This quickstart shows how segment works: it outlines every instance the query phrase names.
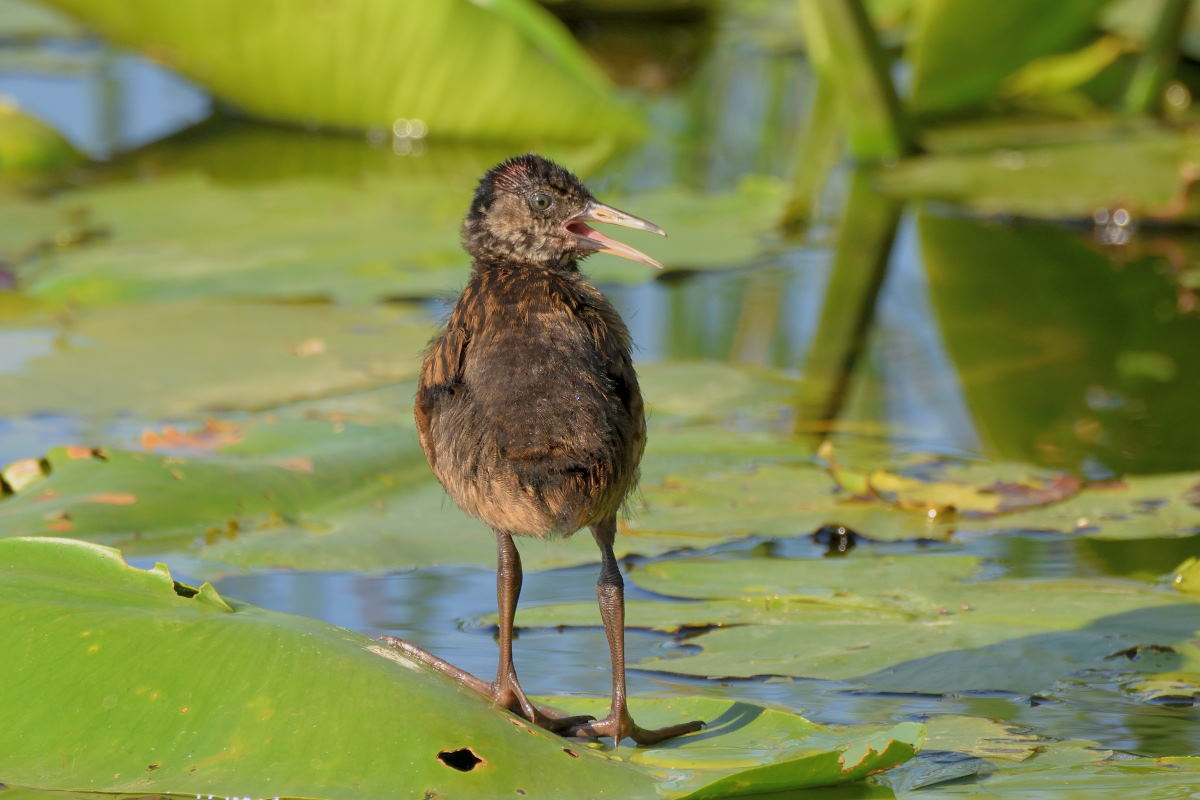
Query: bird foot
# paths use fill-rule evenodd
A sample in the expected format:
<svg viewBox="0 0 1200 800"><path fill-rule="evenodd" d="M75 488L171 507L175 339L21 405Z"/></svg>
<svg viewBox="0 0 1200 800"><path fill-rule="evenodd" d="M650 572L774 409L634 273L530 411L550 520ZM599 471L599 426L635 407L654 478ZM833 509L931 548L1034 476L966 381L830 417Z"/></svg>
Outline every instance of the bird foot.
<svg viewBox="0 0 1200 800"><path fill-rule="evenodd" d="M552 732L565 735L596 718L589 715L564 716L548 709L539 709L530 702L514 678L498 682L487 682L406 640L388 635L379 637L380 642L452 678L461 684L532 723Z"/></svg>
<svg viewBox="0 0 1200 800"><path fill-rule="evenodd" d="M580 737L612 737L616 747L624 738L629 738L639 745L652 745L681 735L698 731L704 727L705 722L697 720L656 729L644 729L637 725L623 708L620 713L610 712L609 716L602 720L587 722L577 726L572 731L570 735Z"/></svg>
<svg viewBox="0 0 1200 800"><path fill-rule="evenodd" d="M577 727L594 720L596 718L590 715L564 716L548 709L540 709L532 704L517 681L515 674L510 672L491 684L491 697L496 704L553 733L567 735Z"/></svg>

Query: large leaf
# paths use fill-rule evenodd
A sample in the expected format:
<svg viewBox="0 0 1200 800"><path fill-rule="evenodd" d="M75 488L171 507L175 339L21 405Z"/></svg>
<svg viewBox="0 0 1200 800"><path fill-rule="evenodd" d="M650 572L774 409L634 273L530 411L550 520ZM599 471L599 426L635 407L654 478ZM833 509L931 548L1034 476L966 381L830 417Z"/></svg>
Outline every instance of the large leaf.
<svg viewBox="0 0 1200 800"><path fill-rule="evenodd" d="M1193 638L1200 625L1200 607L1171 592L1123 581L968 581L980 564L972 558L901 556L886 558L852 557L843 560L691 559L650 564L631 573L636 584L657 594L703 601L687 603L629 603L628 624L673 630L683 627L716 628L688 641L697 648L691 655L644 660L639 668L703 676L780 675L848 681L876 690L914 692L1001 691L1031 693L1088 670L1137 672L1138 663L1123 656L1145 646L1161 647L1162 659L1144 667L1155 672L1200 666L1200 651ZM584 623L586 603L523 609L518 621L524 625Z"/></svg>
<svg viewBox="0 0 1200 800"><path fill-rule="evenodd" d="M344 302L450 295L466 282L470 260L460 245L459 227L479 173L500 156L454 148L448 154L480 164L477 171L431 169L424 159L366 158L373 150L364 142L347 148L318 148L316 154L338 165L338 159L378 166L376 174L345 181L341 175L306 174L269 181L228 181L219 176L193 172L169 174L155 180L114 182L66 193L48 201L13 203L13 213L0 216L0 248L17 252L41 240L70 239L83 228L103 233L83 246L51 251L28 270L28 293L57 303L88 304L200 297L332 299ZM737 190L709 195L669 187L625 198L603 198L665 227L671 237L643 245L671 271L741 267L763 248L762 237L783 202L778 181L746 180ZM640 283L654 279L658 271L603 254L587 262L585 268L600 283Z"/></svg>
<svg viewBox="0 0 1200 800"><path fill-rule="evenodd" d="M145 571L126 566L117 551L65 540L0 539L0 612L7 621L0 636L6 657L0 665L0 705L7 723L0 735L0 777L8 784L56 790L325 798L380 798L412 795L463 796L710 798L852 781L910 758L924 734L920 726L907 722L888 731L835 733L791 715L743 703L701 699L639 700L632 711L648 721L697 714L712 722L709 731L633 754L569 742L521 722L439 673L363 637L313 620L272 612L224 599L207 583L198 590L175 583L164 565ZM578 704L593 710L601 701Z"/></svg>
<svg viewBox="0 0 1200 800"><path fill-rule="evenodd" d="M641 128L631 112L618 105L606 80L559 23L529 0L501 0L484 4L460 0L414 4L383 0L331 5L318 1L242 3L237 0L185 0L166 5L150 0L114 4L95 0L50 0L51 5L70 13L119 44L141 50L206 87L217 97L257 116L277 122L345 129L410 130L408 120L419 121L431 137L489 139L535 138L554 140L626 139Z"/></svg>
<svg viewBox="0 0 1200 800"><path fill-rule="evenodd" d="M434 479L419 448L409 412L413 387L406 384L372 393L319 400L243 423L215 422L197 431L188 426L145 431L141 443L152 452L113 448L98 453L83 447L55 448L42 459L24 459L0 471L13 496L0 499L0 535L69 535L152 554L186 549L208 561L247 567L286 567L316 569L370 569L453 563L494 563L488 529L460 513ZM786 439L726 431L708 421L733 403L766 405L785 397L792 383L755 372L699 362L643 367L647 387L664 398L661 406L651 401L652 417L668 423L655 427L644 469L648 481L716 464L739 465L747 458L778 459L804 454ZM702 542L717 543L748 532L743 526L680 527L656 522L653 503L640 524L619 536L620 553L656 554ZM523 548L528 566L595 562L598 552L588 536L578 536L564 542L531 543ZM211 376L196 387L197 398L217 397L231 386ZM829 495L830 482L818 469L795 474ZM705 393L714 380L725 384L722 392ZM243 376L252 387L257 377L252 371ZM280 346L280 359L296 358Z"/></svg>
<svg viewBox="0 0 1200 800"><path fill-rule="evenodd" d="M1083 42L1095 24L1095 16L1109 0L1072 0L1049 4L1036 0L1013 0L1003 3L994 3L987 0L921 0L911 36L909 55L913 73L910 103L914 111L925 114L943 114L978 108L996 96L1005 79L1034 58L1072 49Z"/></svg>
<svg viewBox="0 0 1200 800"><path fill-rule="evenodd" d="M985 215L1012 215L1060 220L1090 220L1099 208L1123 209L1135 217L1153 217L1171 220L1196 218L1199 210L1188 194L1190 167L1196 151L1195 135L1165 130L1154 130L1097 141L1088 140L1034 146L1022 145L969 153L920 156L880 170L878 180L885 192L896 197L950 201Z"/></svg>
<svg viewBox="0 0 1200 800"><path fill-rule="evenodd" d="M420 354L433 330L414 309L402 306L345 309L319 305L216 304L177 302L154 305L110 308L57 317L23 314L0 329L0 414L77 413L94 416L128 412L151 417L175 417L215 410L269 408L305 399L349 392L415 377Z"/></svg>

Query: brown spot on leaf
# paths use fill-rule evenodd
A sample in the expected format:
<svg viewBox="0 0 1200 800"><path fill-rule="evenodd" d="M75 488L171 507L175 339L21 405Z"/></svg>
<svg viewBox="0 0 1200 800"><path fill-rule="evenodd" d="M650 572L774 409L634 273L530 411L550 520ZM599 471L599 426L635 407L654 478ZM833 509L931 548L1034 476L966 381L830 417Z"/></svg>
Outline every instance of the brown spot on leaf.
<svg viewBox="0 0 1200 800"><path fill-rule="evenodd" d="M60 496L58 491L53 490L46 490L34 497L35 502L42 502L58 498Z"/></svg>
<svg viewBox="0 0 1200 800"><path fill-rule="evenodd" d="M66 451L67 457L73 460L89 459L95 457L95 453L92 448L77 446L67 446Z"/></svg>
<svg viewBox="0 0 1200 800"><path fill-rule="evenodd" d="M63 532L71 530L73 527L73 523L68 520L59 520L50 523L47 527L48 530L56 532Z"/></svg>
<svg viewBox="0 0 1200 800"><path fill-rule="evenodd" d="M136 495L128 493L98 493L87 498L88 502L111 505L130 505L135 504L138 500Z"/></svg>
<svg viewBox="0 0 1200 800"><path fill-rule="evenodd" d="M213 450L222 446L239 442L245 437L240 426L233 423L214 419L205 420L203 428L193 431L182 431L172 426L164 426L160 432L148 428L141 433L141 444L144 450L151 451L158 449L194 449Z"/></svg>
<svg viewBox="0 0 1200 800"><path fill-rule="evenodd" d="M298 472L309 473L314 473L314 467L311 459L300 457L284 459L274 461L273 463L285 469Z"/></svg>
<svg viewBox="0 0 1200 800"><path fill-rule="evenodd" d="M325 340L318 337L312 337L304 340L293 345L290 349L292 354L302 358L324 354L327 350L327 344Z"/></svg>

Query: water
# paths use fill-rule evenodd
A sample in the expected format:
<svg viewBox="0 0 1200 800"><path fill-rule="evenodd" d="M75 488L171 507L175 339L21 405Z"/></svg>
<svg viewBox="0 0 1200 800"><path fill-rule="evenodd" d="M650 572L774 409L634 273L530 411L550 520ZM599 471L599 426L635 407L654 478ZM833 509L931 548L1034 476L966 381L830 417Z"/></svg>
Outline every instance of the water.
<svg viewBox="0 0 1200 800"><path fill-rule="evenodd" d="M1196 245L1192 234L1157 231L1114 246L1090 229L966 219L945 208L901 208L882 283L869 311L857 359L842 363L844 388L829 419L800 410L771 427L831 432L838 445L894 456L923 453L1034 463L1092 477L1156 474L1200 468L1200 426L1195 425L1194 375L1200 374L1200 319L1189 291L1172 270ZM798 156L788 146L801 128L810 81L793 52L744 19L663 28L653 39L671 56L658 63L644 52L597 51L616 73L653 92L649 113L656 131L650 140L607 164L591 181L598 194L617 189L631 193L668 185L727 190L747 171L786 177ZM605 288L630 325L640 362L706 358L771 368L815 382L821 380L821 311L839 270L836 230L853 178L842 174L830 184L814 225L795 238L767 237L761 255L737 269ZM679 690L779 703L824 723L858 724L962 713L1009 720L1051 737L1096 739L1103 746L1144 755L1176 754L1200 749L1194 708L1152 707L1128 701L1117 680L1061 685L1043 699L993 694L929 696L872 694L838 682L760 679L716 682L633 670L630 676L632 694ZM495 667L494 629L482 620L495 611L494 576L490 569L462 566L375 573L262 571L216 579L219 592L269 609L315 617L373 636L387 633L406 638L483 677ZM0 70L0 91L54 124L89 155L114 161L104 180L118 179L152 157L132 151L187 127L210 112L213 104L199 89L139 58L80 43L50 43L43 53L75 63L77 71L50 76ZM1120 542L1030 533L969 539L960 545L859 543L863 553L964 552L994 560L996 573L1021 578L1127 576L1154 582L1200 547L1200 536ZM598 616L594 628L523 629L516 644L517 669L530 693L607 693L608 655ZM0 462L38 456L45 448L88 437L129 442L154 419L46 415L0 421ZM594 600L595 566L527 575L521 607ZM338 163L268 158L233 180L269 181L271 172L356 171L380 155L369 143L343 138ZM825 546L800 538L747 540L719 547L717 553L799 559L822 558ZM688 637L630 631L627 660L685 653ZM223 123L190 135L211 156L247 125ZM0 374L47 345L35 330L0 354ZM583 21L580 33L595 49L626 40L621 29ZM298 134L254 128L250 135L284 153ZM491 549L490 535L480 528L479 549ZM431 301L427 313L436 319L446 305ZM437 141L423 155L406 158L439 158ZM172 558L185 579L187 560Z"/></svg>

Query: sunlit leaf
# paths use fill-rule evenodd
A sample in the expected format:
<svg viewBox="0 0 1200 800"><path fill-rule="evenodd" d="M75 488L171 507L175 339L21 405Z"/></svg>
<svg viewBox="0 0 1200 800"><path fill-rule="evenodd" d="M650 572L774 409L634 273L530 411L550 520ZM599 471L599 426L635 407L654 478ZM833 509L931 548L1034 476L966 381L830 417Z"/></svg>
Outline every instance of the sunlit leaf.
<svg viewBox="0 0 1200 800"><path fill-rule="evenodd" d="M1095 25L1095 16L1108 0L1077 0L1073 2L1046 4L1037 0L1014 0L1000 4L979 0L926 0L918 5L908 54L913 74L910 102L916 112L930 114L939 114L976 109L995 97L1006 78L1033 59L1070 50L1083 43Z"/></svg>
<svg viewBox="0 0 1200 800"><path fill-rule="evenodd" d="M642 661L639 668L712 677L778 675L848 681L876 690L914 692L1004 691L1030 693L1087 669L1121 672L1175 669L1200 663L1200 649L1191 640L1200 624L1199 608L1170 592L1126 581L967 580L980 564L967 557L902 556L883 558L851 557L839 560L695 559L658 562L632 572L635 583L658 594L707 601L687 603L628 604L629 624L672 630L685 626L716 628L687 641L699 651ZM517 622L522 625L583 624L586 603L523 608ZM1141 645L1157 647L1162 661L1142 664L1128 656Z"/></svg>
<svg viewBox="0 0 1200 800"><path fill-rule="evenodd" d="M242 4L234 0L188 0L165 7L151 0L114 5L93 0L51 0L50 5L67 12L119 44L140 50L201 84L220 99L263 119L300 125L319 125L336 129L379 130L410 134L409 120L419 121L418 135L445 138L508 139L533 135L550 140L628 139L640 131L638 117L617 102L606 79L555 19L528 0L501 0L484 4L458 0L428 4L360 3L344 6L315 3L299 8L289 3Z"/></svg>
<svg viewBox="0 0 1200 800"><path fill-rule="evenodd" d="M925 156L909 159L879 172L879 183L887 193L902 198L942 200L957 203L981 214L1076 220L1091 219L1098 208L1123 209L1134 216L1167 219L1195 219L1199 210L1187 190L1193 179L1188 166L1195 158L1195 136L1162 130L1096 141L1028 147L1013 146L981 152Z"/></svg>
<svg viewBox="0 0 1200 800"><path fill-rule="evenodd" d="M713 723L708 731L633 754L580 742L575 744L524 723L454 681L367 638L314 620L263 610L221 597L208 583L196 590L173 581L165 565L142 571L125 565L117 551L67 540L0 539L0 611L7 621L1 636L7 657L0 666L0 706L8 723L0 734L0 772L8 783L42 789L269 797L352 798L429 794L558 798L575 795L581 780L595 791L626 797L711 798L852 781L910 758L924 737L921 726L907 722L889 730L829 731L795 716L749 704L702 698L636 699L631 708L645 720L701 716ZM589 709L606 701L578 702Z"/></svg>
<svg viewBox="0 0 1200 800"><path fill-rule="evenodd" d="M463 287L469 274L470 257L461 248L459 228L476 180L496 155L490 150L476 171L451 170L448 175L422 166L424 160L391 158L380 165L381 172L347 180L311 174L265 182L229 181L195 173L170 174L152 181L121 181L68 192L46 201L14 203L14 214L0 216L0 248L26 249L35 242L74 235L83 225L102 234L79 248L53 248L29 270L28 293L57 303L92 304L201 297L321 299L355 302L402 297L449 296ZM605 200L665 227L671 237L634 243L663 262L669 271L738 268L763 248L762 238L784 201L779 183L765 180L748 180L736 190L713 195L668 188ZM588 260L584 268L599 283L639 283L654 279L659 272L606 254ZM370 155L370 145L356 142L343 157L357 164L355 146ZM339 160L323 148L316 153Z"/></svg>
<svg viewBox="0 0 1200 800"><path fill-rule="evenodd" d="M416 376L420 355L433 328L410 307L392 306L356 310L317 305L210 304L180 302L155 305L89 310L59 318L23 316L0 326L0 343L11 343L7 358L0 355L0 415L59 412L98 416L120 412L169 417L223 409L259 409L331 394L358 390ZM320 353L305 353L300 347L315 337L323 343Z"/></svg>

